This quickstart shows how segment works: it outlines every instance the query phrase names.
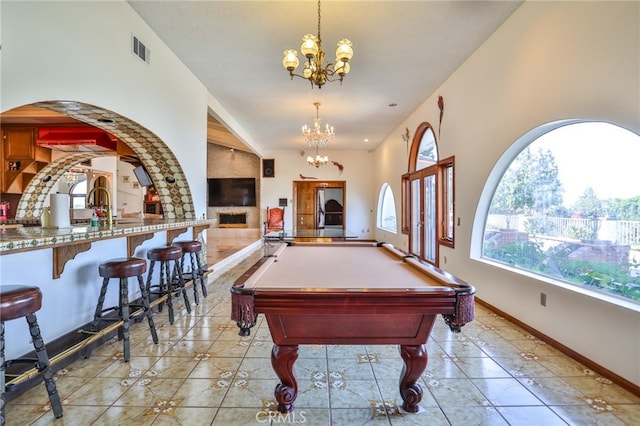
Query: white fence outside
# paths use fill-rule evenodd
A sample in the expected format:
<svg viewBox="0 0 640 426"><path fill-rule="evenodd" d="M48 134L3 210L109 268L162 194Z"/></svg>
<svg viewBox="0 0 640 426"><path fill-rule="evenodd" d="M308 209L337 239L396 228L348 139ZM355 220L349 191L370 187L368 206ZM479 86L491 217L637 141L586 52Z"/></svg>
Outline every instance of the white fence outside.
<svg viewBox="0 0 640 426"><path fill-rule="evenodd" d="M486 229L504 229L504 228L515 229L522 232L529 232L527 225L530 219L544 220L544 231L535 234L537 236L569 240L573 239L569 232L572 227L590 229L597 228L597 239L600 240L610 241L616 244L636 246L640 244L640 221L629 221L619 220L599 219L595 225L591 219L551 217L536 217L520 215L504 215L488 214Z"/></svg>

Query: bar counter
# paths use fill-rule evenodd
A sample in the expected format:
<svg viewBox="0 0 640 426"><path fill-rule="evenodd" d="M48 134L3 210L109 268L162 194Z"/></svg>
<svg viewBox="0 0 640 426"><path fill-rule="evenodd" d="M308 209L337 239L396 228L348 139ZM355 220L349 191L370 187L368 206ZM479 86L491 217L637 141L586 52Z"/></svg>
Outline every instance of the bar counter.
<svg viewBox="0 0 640 426"><path fill-rule="evenodd" d="M77 224L70 227L61 229L40 227L4 228L0 224L0 256L12 253L49 248L54 249L53 277L58 278L62 272L66 263L80 252L89 250L92 241L114 238L127 238L127 256L133 256L136 247L159 231L167 231L167 244L171 244L175 237L185 232L189 227L193 228L193 239L197 239L199 233L208 228L213 221L207 220L176 220L123 219L114 220L112 226L102 226L93 228L85 224Z"/></svg>
<svg viewBox="0 0 640 426"><path fill-rule="evenodd" d="M5 227L0 223L0 255L22 251L53 247L64 245L69 243L88 242L106 238L119 238L132 235L142 234L164 230L174 230L185 229L189 227L195 227L201 230L208 228L213 220L186 220L128 219L114 219L111 227L104 225L93 229L87 224L75 224L68 228L43 228L39 226L31 226L16 228Z"/></svg>
<svg viewBox="0 0 640 426"><path fill-rule="evenodd" d="M37 285L43 293L43 306L37 313L45 341L49 343L75 331L92 320L102 280L98 273L98 264L108 259L134 256L146 259L148 249L169 245L177 241L199 240L203 242L203 255L206 260L206 237L200 234L210 226L213 220L183 220L126 218L121 220L114 220L111 227L104 226L94 229L85 224L74 224L70 228L54 229L31 226L19 228L0 227L0 283L5 284ZM7 359L15 358L33 350L24 321L11 321L6 323L6 343ZM105 306L118 305L117 284L108 291ZM129 290L130 297L133 301L140 296L138 286L132 279Z"/></svg>

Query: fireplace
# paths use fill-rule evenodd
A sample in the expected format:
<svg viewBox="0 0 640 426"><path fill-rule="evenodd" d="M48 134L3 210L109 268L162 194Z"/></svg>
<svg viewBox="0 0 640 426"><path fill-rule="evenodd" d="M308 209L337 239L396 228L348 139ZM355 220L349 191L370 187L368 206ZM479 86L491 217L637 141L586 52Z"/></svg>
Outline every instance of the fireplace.
<svg viewBox="0 0 640 426"><path fill-rule="evenodd" d="M218 212L218 222L220 228L247 228L247 216L246 212Z"/></svg>

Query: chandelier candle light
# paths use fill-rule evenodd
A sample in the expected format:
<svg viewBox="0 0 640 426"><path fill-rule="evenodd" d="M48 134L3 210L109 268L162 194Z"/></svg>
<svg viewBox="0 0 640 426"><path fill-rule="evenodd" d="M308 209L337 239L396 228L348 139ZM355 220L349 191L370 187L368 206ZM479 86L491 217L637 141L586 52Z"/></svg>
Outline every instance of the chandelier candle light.
<svg viewBox="0 0 640 426"><path fill-rule="evenodd" d="M314 105L316 108L316 117L314 120L314 125L313 130L306 125L302 126L302 135L306 143L310 147L316 147L316 153L315 157L311 156L307 156L307 162L317 168L321 165L327 164L329 160L327 155L319 155L319 147L325 147L335 136L333 126L325 125L325 131L321 130L321 121L319 117L319 109L320 103L315 101Z"/></svg>
<svg viewBox="0 0 640 426"><path fill-rule="evenodd" d="M335 62L324 64L325 52L322 50L321 33L320 29L321 25L320 1L318 1L318 29L317 36L310 34L303 35L303 41L300 48L301 53L308 59L305 63L302 76L293 72L298 68L300 62L297 51L293 49L284 50L283 67L289 71L292 81L294 76L303 78L309 80L312 88L317 85L319 89L328 81L340 81L341 84L344 77L349 73L350 69L349 61L353 55L352 43L346 38L341 40L337 43L336 56Z"/></svg>
<svg viewBox="0 0 640 426"><path fill-rule="evenodd" d="M73 170L73 169L64 173L62 177L63 182L64 182L70 185L86 179L83 179L85 176L82 171Z"/></svg>

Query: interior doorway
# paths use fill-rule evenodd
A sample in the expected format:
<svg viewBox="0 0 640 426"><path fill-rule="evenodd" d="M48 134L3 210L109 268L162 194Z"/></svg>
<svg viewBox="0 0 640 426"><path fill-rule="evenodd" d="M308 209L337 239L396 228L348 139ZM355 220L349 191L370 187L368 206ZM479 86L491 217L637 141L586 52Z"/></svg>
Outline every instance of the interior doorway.
<svg viewBox="0 0 640 426"><path fill-rule="evenodd" d="M324 229L329 228L344 229L345 225L346 201L345 195L346 181L316 181L302 180L304 181L293 181L293 204L294 226L296 230L313 229Z"/></svg>

